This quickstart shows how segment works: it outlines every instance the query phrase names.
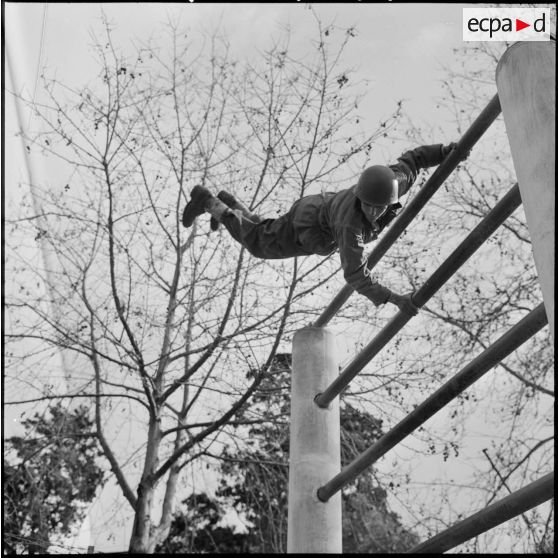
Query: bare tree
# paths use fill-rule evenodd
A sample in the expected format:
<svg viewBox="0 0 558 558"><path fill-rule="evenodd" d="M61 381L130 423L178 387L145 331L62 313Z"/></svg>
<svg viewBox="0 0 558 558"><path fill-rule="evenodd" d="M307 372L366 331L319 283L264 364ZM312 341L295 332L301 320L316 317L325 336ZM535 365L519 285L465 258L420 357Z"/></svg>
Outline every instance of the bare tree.
<svg viewBox="0 0 558 558"><path fill-rule="evenodd" d="M25 202L7 223L10 234L6 249L10 280L6 301L8 319L6 381L12 386L34 385L18 402L90 398L95 408L96 434L120 490L135 513L130 552L150 552L167 536L182 471L199 460L216 444L227 443L227 425L246 404L266 374L280 344L313 313L313 292L337 272L338 262L329 258L267 262L252 257L220 230L208 235L208 223L202 218L186 233L179 221L190 190L196 183L233 192L256 212L273 216L287 209L296 198L353 175L371 151L373 139L390 128L398 117L399 108L371 134L355 131L361 87L340 64L344 48L355 32L317 23L317 38L312 55L300 60L289 55L288 34L248 64L232 60L226 39L216 33L199 38L170 23L163 47L146 42L133 56L124 57L113 42L110 23L105 22L104 37L94 40L99 75L89 86L73 89L53 77L44 77L45 99L33 106L43 131L28 139L28 148L57 158L67 178L61 188L34 188L42 207L38 215ZM56 350L78 355L72 392L55 393L31 375L38 364L51 378L59 372L42 357ZM46 272L21 249L21 238L46 244L57 262L46 292ZM143 440L122 448L117 434L129 425L142 424ZM137 452L141 460L138 477L128 463ZM243 373L251 369L259 372L248 377ZM51 305L63 310L54 316Z"/></svg>

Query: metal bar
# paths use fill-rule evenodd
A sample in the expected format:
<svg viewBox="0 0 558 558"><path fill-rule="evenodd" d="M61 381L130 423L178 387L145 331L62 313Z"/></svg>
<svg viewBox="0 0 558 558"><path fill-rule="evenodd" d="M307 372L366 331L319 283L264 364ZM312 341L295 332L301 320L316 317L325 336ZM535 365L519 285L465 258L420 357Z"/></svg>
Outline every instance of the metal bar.
<svg viewBox="0 0 558 558"><path fill-rule="evenodd" d="M429 200L458 165L464 155L468 153L497 117L501 111L498 95L495 95L461 138L456 147L436 169L425 184L383 234L368 258L367 266L370 270L376 265ZM314 323L314 327L321 327L325 326L349 298L354 290L348 283L338 293Z"/></svg>
<svg viewBox="0 0 558 558"><path fill-rule="evenodd" d="M442 553L519 515L553 498L554 484L554 473L552 472L471 516L408 551L407 553L428 553L435 554Z"/></svg>
<svg viewBox="0 0 558 558"><path fill-rule="evenodd" d="M515 210L521 203L518 185L516 183L477 226L442 264L413 296L413 301L418 308L422 307L451 277L466 261ZM399 311L378 334L345 368L331 385L322 393L316 396L315 401L318 406L325 408L396 334L400 331L412 317Z"/></svg>
<svg viewBox="0 0 558 558"><path fill-rule="evenodd" d="M458 395L464 391L546 325L547 319L544 304L541 303L494 343L473 360L376 442L327 483L318 489L318 498L322 501L326 501L344 486L353 480L364 470L371 465L411 433L423 424Z"/></svg>

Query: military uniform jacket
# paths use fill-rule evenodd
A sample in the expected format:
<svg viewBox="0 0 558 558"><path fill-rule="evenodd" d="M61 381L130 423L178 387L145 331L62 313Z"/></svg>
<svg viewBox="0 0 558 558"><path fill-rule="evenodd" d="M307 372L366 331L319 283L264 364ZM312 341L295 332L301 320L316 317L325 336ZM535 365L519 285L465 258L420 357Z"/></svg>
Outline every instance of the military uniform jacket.
<svg viewBox="0 0 558 558"><path fill-rule="evenodd" d="M401 206L398 202L390 206L385 214L373 225L369 222L360 208L360 202L355 195L353 187L336 192L328 192L304 197L297 201L286 216L290 222L292 232L296 246L296 255L307 254L328 255L338 249L345 279L352 288L372 301L376 306L386 303L391 291L373 279L367 266L367 259L365 255L365 245L376 239L379 233L395 218ZM412 150L405 153L398 159L398 163L389 166L395 173L398 180L400 197L407 193L414 182L421 166L420 159Z"/></svg>

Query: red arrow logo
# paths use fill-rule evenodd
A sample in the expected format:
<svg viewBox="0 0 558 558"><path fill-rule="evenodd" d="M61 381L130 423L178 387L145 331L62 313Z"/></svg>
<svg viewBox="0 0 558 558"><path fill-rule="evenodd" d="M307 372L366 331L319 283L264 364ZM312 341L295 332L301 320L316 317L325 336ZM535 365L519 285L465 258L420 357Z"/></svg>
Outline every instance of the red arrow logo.
<svg viewBox="0 0 558 558"><path fill-rule="evenodd" d="M530 26L531 25L521 20L516 18L516 31L519 31L525 28Z"/></svg>

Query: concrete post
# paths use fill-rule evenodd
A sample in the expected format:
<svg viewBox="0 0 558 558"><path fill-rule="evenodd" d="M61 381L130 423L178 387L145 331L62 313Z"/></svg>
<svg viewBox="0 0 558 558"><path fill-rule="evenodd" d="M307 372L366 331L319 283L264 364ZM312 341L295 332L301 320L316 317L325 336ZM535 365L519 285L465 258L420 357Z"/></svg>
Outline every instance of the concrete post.
<svg viewBox="0 0 558 558"><path fill-rule="evenodd" d="M317 498L317 489L340 471L340 420L338 398L326 409L319 408L314 401L315 396L326 388L338 375L338 362L335 338L331 331L309 327L298 331L293 338L293 363L291 405L289 487L288 504L288 528L287 553L342 553L342 541L341 494L337 494L325 503Z"/></svg>
<svg viewBox="0 0 558 558"><path fill-rule="evenodd" d="M496 70L496 81L505 124L533 248L535 263L540 283L552 338L554 342L554 260L555 193L555 41L542 42L522 42L513 44L501 58Z"/></svg>

